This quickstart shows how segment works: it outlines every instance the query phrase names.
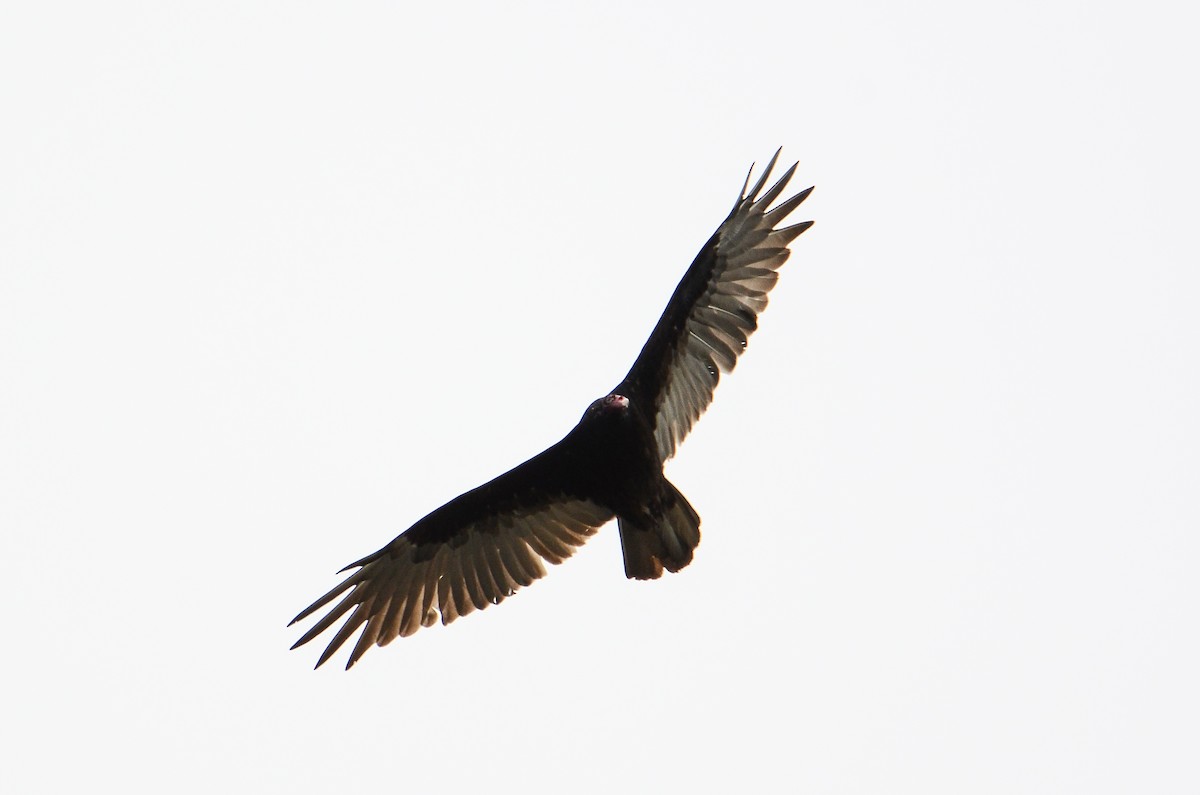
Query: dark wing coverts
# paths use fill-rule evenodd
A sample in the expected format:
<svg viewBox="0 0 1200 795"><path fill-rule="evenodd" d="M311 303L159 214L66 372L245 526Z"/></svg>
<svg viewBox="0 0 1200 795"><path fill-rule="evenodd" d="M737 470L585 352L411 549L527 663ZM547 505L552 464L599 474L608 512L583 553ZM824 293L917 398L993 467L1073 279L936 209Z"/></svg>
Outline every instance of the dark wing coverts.
<svg viewBox="0 0 1200 795"><path fill-rule="evenodd" d="M294 618L292 625L348 593L293 645L293 649L311 641L349 613L346 620L320 656L318 667L336 652L354 632L365 625L345 667L350 668L373 644L383 645L440 621L445 625L462 616L500 602L546 573L541 561L560 564L612 517L614 513L589 501L555 490L553 448L515 469L437 509L379 551L342 569L360 568L349 577Z"/></svg>
<svg viewBox="0 0 1200 795"><path fill-rule="evenodd" d="M777 269L789 258L788 244L813 224L809 221L781 228L775 228L811 193L811 187L768 209L785 188L798 166L794 163L772 187L759 196L779 156L778 150L752 189L746 193L749 177L733 210L701 250L677 288L664 313L625 380L615 390L648 410L660 459L667 460L711 401L721 371L730 372L757 324L757 315L767 304L767 294L778 279Z"/></svg>

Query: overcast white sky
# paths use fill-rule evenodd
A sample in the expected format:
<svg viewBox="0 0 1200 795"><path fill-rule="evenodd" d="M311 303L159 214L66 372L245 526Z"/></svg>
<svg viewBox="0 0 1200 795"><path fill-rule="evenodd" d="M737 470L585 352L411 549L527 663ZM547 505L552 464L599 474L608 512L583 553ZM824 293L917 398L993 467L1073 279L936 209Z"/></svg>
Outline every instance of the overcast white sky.
<svg viewBox="0 0 1200 795"><path fill-rule="evenodd" d="M3 628L0 791L9 792L435 792L1184 793L1200 790L1198 351L1200 347L1195 29L1157 3L960 3L590 4L208 2L6 4L0 31L0 545ZM505 605L373 651L349 674L337 662L313 673L318 647L291 652L290 617L336 582L335 570L382 545L429 510L552 444L625 373L692 256L731 207L747 167L779 147L816 192L795 216L818 224L798 241L749 350L667 472L703 516L704 540L690 569L649 584L624 579L615 526Z"/></svg>

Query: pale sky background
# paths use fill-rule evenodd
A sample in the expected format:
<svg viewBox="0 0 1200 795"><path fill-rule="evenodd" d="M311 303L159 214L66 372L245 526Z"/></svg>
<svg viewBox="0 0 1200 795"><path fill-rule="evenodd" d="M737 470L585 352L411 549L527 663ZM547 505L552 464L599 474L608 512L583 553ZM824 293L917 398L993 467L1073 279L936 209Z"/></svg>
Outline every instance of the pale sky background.
<svg viewBox="0 0 1200 795"><path fill-rule="evenodd" d="M1199 790L1200 349L1195 26L1162 3L861 3L689 4L207 2L188 3L6 3L0 31L0 545L3 628L0 792L402 792L1193 793ZM286 621L336 582L335 570L381 546L431 509L550 445L624 375L693 255L731 207L748 165L780 147L815 194L795 215L818 223L798 241L751 346L667 472L703 516L703 541L691 568L649 584L624 579L615 524L549 576L499 607L372 651L348 674L344 655L314 674L319 645L287 652L299 633Z"/></svg>

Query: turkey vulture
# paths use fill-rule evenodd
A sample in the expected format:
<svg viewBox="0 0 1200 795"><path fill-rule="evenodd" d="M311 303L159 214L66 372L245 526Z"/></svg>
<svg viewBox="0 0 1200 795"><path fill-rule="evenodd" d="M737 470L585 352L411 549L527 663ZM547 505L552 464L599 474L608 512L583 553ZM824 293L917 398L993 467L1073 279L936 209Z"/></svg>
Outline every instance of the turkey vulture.
<svg viewBox="0 0 1200 795"><path fill-rule="evenodd" d="M344 568L355 572L296 616L292 625L342 598L291 647L307 644L349 614L316 662L322 666L358 629L363 628L346 665L347 670L373 645L383 645L440 621L444 624L497 603L545 575L543 560L558 565L610 520L617 517L626 576L651 580L689 565L700 539L698 513L664 476L663 467L711 400L721 372L730 372L753 331L794 239L813 223L779 226L811 192L811 187L771 207L793 176L797 163L760 196L779 155L778 150L747 194L752 167L733 209L696 256L626 378L609 394L591 403L578 423L561 441L496 479L463 494L424 517L384 547Z"/></svg>

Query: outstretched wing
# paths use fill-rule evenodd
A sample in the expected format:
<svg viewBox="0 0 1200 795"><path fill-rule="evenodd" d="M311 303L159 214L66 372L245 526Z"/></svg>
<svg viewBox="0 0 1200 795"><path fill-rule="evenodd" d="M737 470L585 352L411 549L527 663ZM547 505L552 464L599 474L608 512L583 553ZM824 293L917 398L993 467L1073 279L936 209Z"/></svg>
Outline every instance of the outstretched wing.
<svg viewBox="0 0 1200 795"><path fill-rule="evenodd" d="M519 467L437 509L379 551L344 568L358 570L292 620L292 625L341 598L292 648L306 644L349 614L318 660L319 668L362 626L362 632L346 664L348 670L373 644L381 646L439 621L446 625L459 617L500 602L546 573L541 561L560 564L613 516L612 512L584 498L574 496L558 474L562 471L553 447Z"/></svg>
<svg viewBox="0 0 1200 795"><path fill-rule="evenodd" d="M614 390L644 407L648 406L659 457L664 461L674 455L676 448L711 401L721 372L730 372L757 324L757 316L767 305L767 294L778 279L777 269L789 258L788 244L812 225L812 221L776 228L811 193L811 187L768 209L784 190L799 164L793 164L773 186L759 196L780 154L778 150L748 194L749 173L735 207L698 254L672 296L665 311L624 381Z"/></svg>

